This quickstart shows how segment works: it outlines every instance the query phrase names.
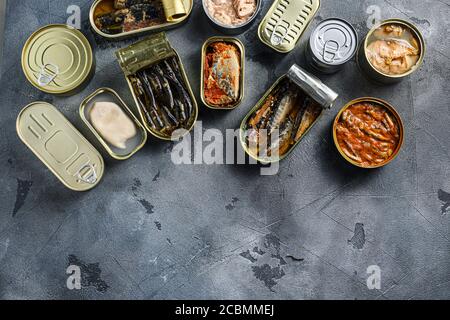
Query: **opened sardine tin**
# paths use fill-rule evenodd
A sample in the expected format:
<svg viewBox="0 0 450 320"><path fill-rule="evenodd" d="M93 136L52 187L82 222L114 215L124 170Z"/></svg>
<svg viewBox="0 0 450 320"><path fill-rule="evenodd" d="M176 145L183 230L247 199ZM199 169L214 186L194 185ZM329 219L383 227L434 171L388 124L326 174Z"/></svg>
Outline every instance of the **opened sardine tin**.
<svg viewBox="0 0 450 320"><path fill-rule="evenodd" d="M162 23L147 27L130 31L117 33L118 34L109 34L101 31L97 26L95 22L96 17L102 13L105 13L105 9L113 11L113 4L114 0L95 0L91 7L89 17L91 26L95 33L105 38L115 40L135 36L143 33L158 32L174 28L186 22L193 10L194 0L162 0L162 4L166 21Z"/></svg>
<svg viewBox="0 0 450 320"><path fill-rule="evenodd" d="M104 172L104 162L102 157L98 152L79 132L53 105L45 102L34 102L23 109L18 116L16 126L19 137L24 143L48 168L65 186L74 191L86 191L95 187L100 181Z"/></svg>
<svg viewBox="0 0 450 320"><path fill-rule="evenodd" d="M207 40L204 44L202 48L202 56L200 86L200 96L203 103L207 107L212 109L225 110L229 110L237 108L241 103L243 101L245 89L245 49L243 43L239 39L232 37L212 37ZM221 107L212 105L207 102L205 98L205 74L206 58L207 50L212 44L219 42L229 43L234 45L238 48L240 55L240 73L239 84L240 88L239 93L239 98L235 103L225 107Z"/></svg>
<svg viewBox="0 0 450 320"><path fill-rule="evenodd" d="M261 41L278 52L285 53L292 51L316 14L320 6L320 0L275 0L268 12L259 26L258 34Z"/></svg>

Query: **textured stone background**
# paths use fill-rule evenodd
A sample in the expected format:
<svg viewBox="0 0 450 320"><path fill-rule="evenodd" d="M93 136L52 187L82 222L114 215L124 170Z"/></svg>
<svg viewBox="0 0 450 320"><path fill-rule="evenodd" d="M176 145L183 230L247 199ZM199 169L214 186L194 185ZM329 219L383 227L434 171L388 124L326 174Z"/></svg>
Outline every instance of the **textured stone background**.
<svg viewBox="0 0 450 320"><path fill-rule="evenodd" d="M105 156L107 171L102 183L93 191L79 194L65 189L19 140L15 131L15 119L21 108L32 101L43 100L53 103L82 131L86 131L77 115L80 100L100 86L113 87L131 104L131 96L112 52L134 41L109 42L94 36L89 28L88 15L91 0L16 0L7 2L4 55L1 78L0 99L2 109L0 139L1 190L0 195L0 297L6 299L29 298L110 298L311 299L369 299L450 298L450 185L449 44L449 0L363 0L322 0L322 7L313 24L332 16L344 17L355 25L361 38L366 33L367 7L377 4L382 10L382 18L399 17L413 21L424 33L428 47L424 66L408 80L394 86L380 87L369 83L351 61L341 73L321 79L341 94L336 106L325 115L291 156L282 163L279 175L262 178L256 166L174 166L170 160L171 144L150 139L145 148L127 162L116 162ZM84 92L68 98L55 97L36 91L25 79L20 68L20 52L25 39L37 28L50 23L64 23L68 16L65 11L70 3L82 7L83 30L94 46L97 60L96 75ZM350 99L369 95L386 99L397 107L406 124L406 142L399 157L386 168L373 171L357 170L346 165L335 151L330 135L330 125L339 108ZM268 87L294 63L305 65L302 53L307 33L298 48L289 55L277 55L258 41L255 25L241 37L247 48L247 94L243 106L232 112L215 112L202 109L200 116L204 128L237 128L242 118ZM201 43L210 36L219 34L206 21L200 4L197 0L189 24L168 33L170 39L183 58L194 89L198 92ZM82 268L82 290L69 291L66 287L66 267L75 263ZM380 265L382 272L382 290L368 290L366 286L368 265ZM269 1L265 1L261 17L267 10Z"/></svg>

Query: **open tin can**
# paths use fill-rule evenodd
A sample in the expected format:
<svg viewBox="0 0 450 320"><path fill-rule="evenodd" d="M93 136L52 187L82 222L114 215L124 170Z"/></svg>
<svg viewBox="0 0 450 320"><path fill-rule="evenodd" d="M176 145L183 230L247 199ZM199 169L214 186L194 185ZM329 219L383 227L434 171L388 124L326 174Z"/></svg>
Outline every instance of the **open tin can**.
<svg viewBox="0 0 450 320"><path fill-rule="evenodd" d="M237 108L241 103L244 97L245 75L245 51L243 43L238 38L226 37L212 37L205 42L202 48L201 79L200 90L200 94L202 101L207 108L222 110L229 110Z"/></svg>
<svg viewBox="0 0 450 320"><path fill-rule="evenodd" d="M258 34L261 41L268 46L281 53L287 53L293 50L296 46L302 35L308 27L319 9L320 5L320 0L275 0L263 20L259 25Z"/></svg>
<svg viewBox="0 0 450 320"><path fill-rule="evenodd" d="M409 22L401 19L389 19L378 24L370 30L359 48L357 61L360 68L368 77L378 83L385 84L397 83L418 70L423 62L425 54L425 42L423 36L416 26ZM400 57L392 59L394 54Z"/></svg>
<svg viewBox="0 0 450 320"><path fill-rule="evenodd" d="M79 111L80 116L83 121L110 156L117 160L126 160L130 158L144 146L147 140L147 131L142 125L120 97L115 91L109 88L100 88L90 95L81 103ZM118 106L126 117L127 123L130 119L134 127L136 135L131 136L127 136L123 146L119 148L107 140L95 126L92 121L91 114L96 103L112 103ZM108 117L107 113L104 117Z"/></svg>
<svg viewBox="0 0 450 320"><path fill-rule="evenodd" d="M152 135L163 140L177 140L192 130L198 116L198 106L179 55L171 46L166 37L165 33L159 33L120 50L116 54L133 96L143 124Z"/></svg>
<svg viewBox="0 0 450 320"><path fill-rule="evenodd" d="M52 24L41 28L32 34L26 42L23 48L21 61L23 71L28 81L36 88L46 93L58 95L67 95L74 94L87 84L94 72L95 68L94 57L90 43L82 33L78 30L66 25L56 24Z"/></svg>
<svg viewBox="0 0 450 320"><path fill-rule="evenodd" d="M262 0L254 0L255 4L254 10L245 22L234 24L226 24L225 21L221 21L211 14L209 6L209 3L214 1L208 0L202 0L202 4L204 12L212 26L218 30L226 34L230 35L243 33L245 31L253 24L261 9L262 4ZM240 10L234 3L237 1L229 0L221 1L221 6L225 6L227 1L229 7L227 11L233 12L233 15ZM221 17L225 17L223 12L217 14ZM229 16L225 16L227 18L224 20L228 20L231 18ZM247 6L250 4L244 4Z"/></svg>
<svg viewBox="0 0 450 320"><path fill-rule="evenodd" d="M305 51L306 55L306 60L309 65L320 72L327 74L335 73L342 69L345 64L354 57L358 48L358 38L357 33L353 26L348 22L342 19L335 18L331 18L323 21L315 28L311 35Z"/></svg>
<svg viewBox="0 0 450 320"><path fill-rule="evenodd" d="M404 126L401 118L399 114L392 105L381 99L370 97L364 97L351 101L343 107L337 115L333 124L333 140L338 151L345 160L355 166L366 169L373 169L382 167L392 162L398 155L403 144L404 138Z"/></svg>
<svg viewBox="0 0 450 320"><path fill-rule="evenodd" d="M240 127L240 138L241 144L246 153L252 158L263 164L273 163L284 159L290 154L319 119L325 109L331 108L338 95L318 79L305 71L297 65L293 65L287 73L278 79L243 120Z"/></svg>
<svg viewBox="0 0 450 320"><path fill-rule="evenodd" d="M35 102L28 105L22 110L18 116L16 124L17 132L20 138L23 142L48 168L67 188L76 191L86 191L95 187L101 181L105 167L103 159L99 153L63 115L51 104L44 102Z"/></svg>
<svg viewBox="0 0 450 320"><path fill-rule="evenodd" d="M95 33L103 37L110 39L120 39L139 35L150 32L159 32L177 27L186 22L193 10L194 0L178 0L142 1L136 5L134 0L97 0L92 3L89 16L91 26ZM141 21L134 25L133 24L136 20L145 19L141 17L150 17L149 21ZM128 23L130 27L124 28L124 23Z"/></svg>

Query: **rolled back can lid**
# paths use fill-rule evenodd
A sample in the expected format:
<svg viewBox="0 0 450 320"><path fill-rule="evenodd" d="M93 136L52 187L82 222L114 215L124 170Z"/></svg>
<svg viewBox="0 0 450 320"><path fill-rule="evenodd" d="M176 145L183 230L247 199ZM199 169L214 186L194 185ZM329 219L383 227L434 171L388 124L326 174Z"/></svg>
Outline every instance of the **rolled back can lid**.
<svg viewBox="0 0 450 320"><path fill-rule="evenodd" d="M356 52L358 39L356 31L351 24L344 20L336 18L332 18L323 21L318 25L311 35L309 44L313 55L321 62L328 65L340 65L345 63L352 59Z"/></svg>
<svg viewBox="0 0 450 320"><path fill-rule="evenodd" d="M31 84L40 90L47 93L54 94L64 94L73 91L83 84L90 75L93 64L93 52L88 40L81 32L67 25L48 25L38 30L32 34L25 44L22 53L22 66L24 74Z"/></svg>

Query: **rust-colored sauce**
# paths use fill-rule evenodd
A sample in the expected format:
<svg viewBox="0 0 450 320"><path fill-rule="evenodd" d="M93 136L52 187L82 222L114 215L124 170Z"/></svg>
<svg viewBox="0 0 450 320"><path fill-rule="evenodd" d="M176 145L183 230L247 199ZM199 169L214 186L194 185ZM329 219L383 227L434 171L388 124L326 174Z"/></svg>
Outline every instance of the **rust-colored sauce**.
<svg viewBox="0 0 450 320"><path fill-rule="evenodd" d="M361 102L353 105L348 108L341 114L336 127L336 134L339 146L345 155L363 167L374 167L384 164L392 158L400 142L401 136L399 123L390 110L383 106L372 102Z"/></svg>

